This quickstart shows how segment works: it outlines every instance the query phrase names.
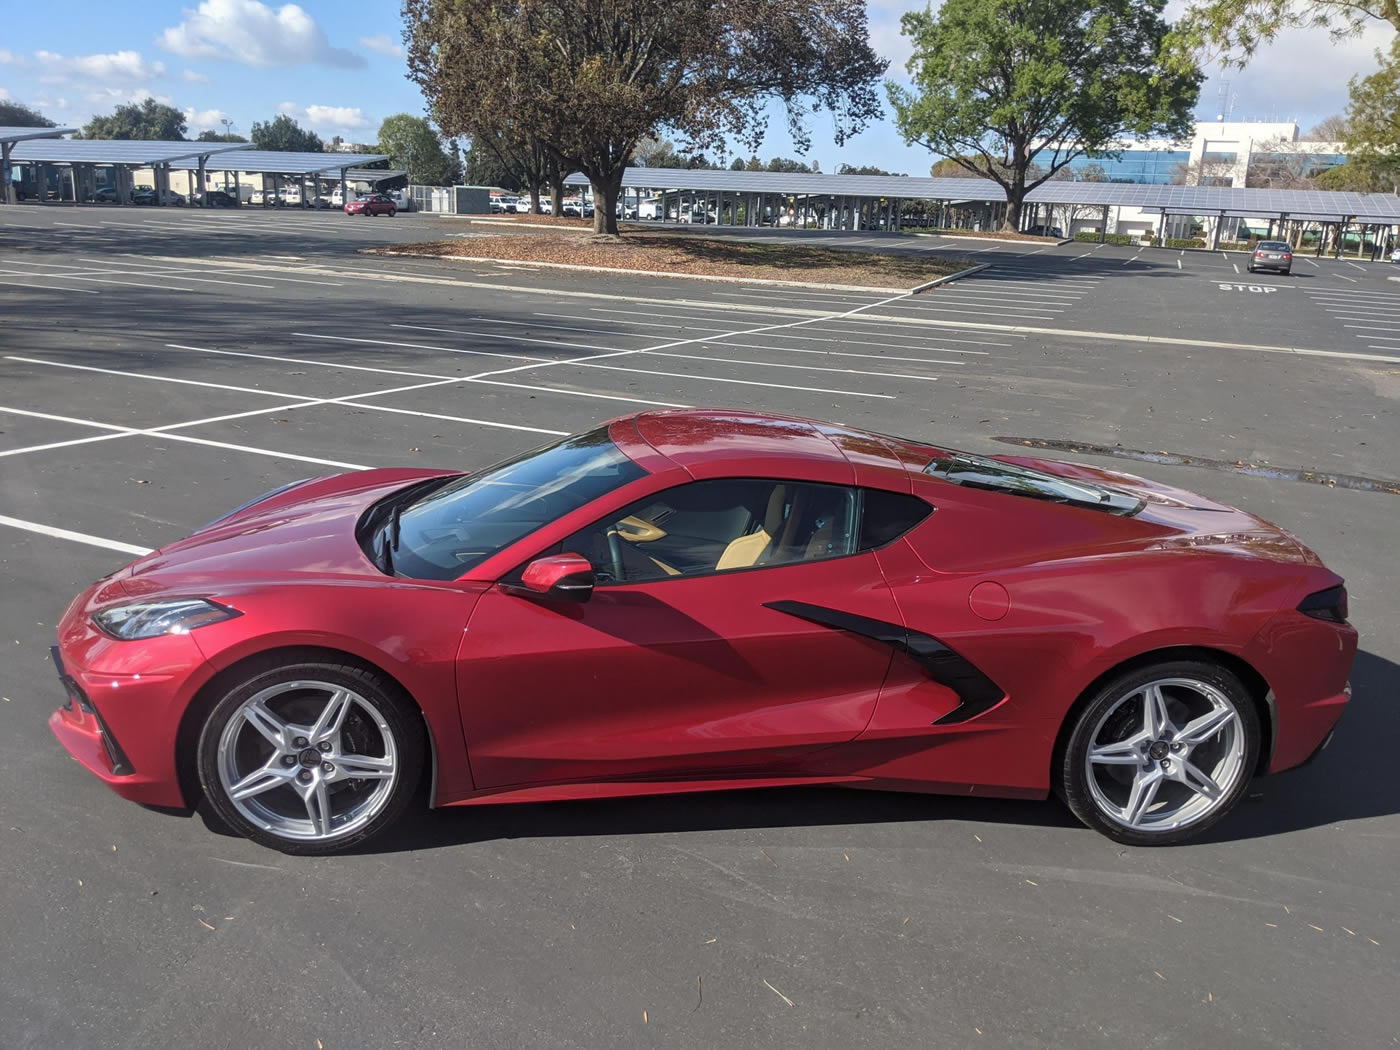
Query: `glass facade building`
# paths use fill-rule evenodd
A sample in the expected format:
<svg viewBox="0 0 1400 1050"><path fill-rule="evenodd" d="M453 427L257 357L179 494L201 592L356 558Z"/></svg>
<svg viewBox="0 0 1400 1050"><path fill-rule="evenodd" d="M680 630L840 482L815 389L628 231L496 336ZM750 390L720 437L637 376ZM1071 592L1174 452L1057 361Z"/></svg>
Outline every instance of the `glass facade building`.
<svg viewBox="0 0 1400 1050"><path fill-rule="evenodd" d="M1182 169L1189 162L1190 152L1183 150L1125 149L1115 156L1093 157L1080 156L1067 165L1078 177L1083 177L1086 168L1101 168L1108 182L1167 185L1180 182Z"/></svg>

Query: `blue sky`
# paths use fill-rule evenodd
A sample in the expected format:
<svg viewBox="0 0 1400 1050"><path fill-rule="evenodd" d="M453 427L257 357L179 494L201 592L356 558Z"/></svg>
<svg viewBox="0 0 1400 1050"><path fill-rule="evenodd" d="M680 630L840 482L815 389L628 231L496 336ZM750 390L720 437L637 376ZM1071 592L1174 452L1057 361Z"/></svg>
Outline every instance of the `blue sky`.
<svg viewBox="0 0 1400 1050"><path fill-rule="evenodd" d="M152 95L187 112L191 136L228 118L245 135L252 122L287 113L324 136L373 143L380 119L395 112L423 113L424 100L405 77L396 0L310 0L282 5L254 0L148 0L115 8L108 0L69 0L57 10L22 1L9 5L0 42L0 96L35 106L57 121L75 126L126 101ZM1304 127L1345 107L1348 77L1374 69L1372 53L1393 31L1380 23L1363 37L1332 45L1323 31L1292 31L1258 54L1248 70L1228 74L1234 119L1296 119ZM813 119L811 158L831 172L841 163L872 164L913 174L924 174L932 158L922 148L905 146L886 119L837 148L828 116ZM891 74L902 76L909 49L899 32L899 15L918 0L869 0L871 35L876 50L892 61ZM780 117L774 120L761 155L796 155ZM1209 119L1217 112L1222 76L1216 73L1204 88L1198 115Z"/></svg>

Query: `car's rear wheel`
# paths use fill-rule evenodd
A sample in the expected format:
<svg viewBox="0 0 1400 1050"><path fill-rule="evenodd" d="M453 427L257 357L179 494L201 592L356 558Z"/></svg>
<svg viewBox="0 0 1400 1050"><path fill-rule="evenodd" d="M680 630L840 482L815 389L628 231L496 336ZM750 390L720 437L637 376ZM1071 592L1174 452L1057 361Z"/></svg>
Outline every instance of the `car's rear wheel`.
<svg viewBox="0 0 1400 1050"><path fill-rule="evenodd" d="M292 854L328 854L359 846L391 824L409 802L421 776L426 743L420 717L392 684L362 667L317 662L294 662L263 669L228 691L214 706L201 731L197 761L200 786L219 816L235 830L258 843Z"/></svg>
<svg viewBox="0 0 1400 1050"><path fill-rule="evenodd" d="M1261 736L1258 714L1247 691L1236 675L1216 664L1191 660L1163 662L1121 674L1094 691L1075 711L1071 732L1055 768L1056 789L1074 814L1087 825L1120 842L1137 845L1170 845L1195 837L1224 817L1244 793L1258 760Z"/></svg>

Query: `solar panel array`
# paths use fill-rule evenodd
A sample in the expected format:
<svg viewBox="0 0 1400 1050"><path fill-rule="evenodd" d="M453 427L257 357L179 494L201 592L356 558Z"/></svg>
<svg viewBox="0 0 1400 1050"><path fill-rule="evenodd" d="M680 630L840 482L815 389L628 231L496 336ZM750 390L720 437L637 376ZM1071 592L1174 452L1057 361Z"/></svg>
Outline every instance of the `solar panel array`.
<svg viewBox="0 0 1400 1050"><path fill-rule="evenodd" d="M34 139L52 138L72 133L76 129L59 127L49 128L0 126L0 143L12 143Z"/></svg>
<svg viewBox="0 0 1400 1050"><path fill-rule="evenodd" d="M1050 181L1033 190L1027 198L1033 203L1128 206L1177 214L1209 214L1221 212L1238 216L1277 216L1337 220L1344 217L1359 221L1400 224L1400 196L1333 191ZM838 175L633 167L626 169L622 184L631 189L641 189L840 196L870 198L989 202L1005 201L1004 190L993 181L975 178ZM565 181L572 186L587 185L587 178L574 174Z"/></svg>
<svg viewBox="0 0 1400 1050"><path fill-rule="evenodd" d="M236 147L235 151L210 160L209 168L216 170L241 171L273 174L306 175L352 168L388 159L388 155L333 153L262 151Z"/></svg>
<svg viewBox="0 0 1400 1050"><path fill-rule="evenodd" d="M17 162L81 163L145 165L194 158L201 154L219 153L237 149L237 144L152 140L90 140L46 139L21 142L15 146L11 157Z"/></svg>

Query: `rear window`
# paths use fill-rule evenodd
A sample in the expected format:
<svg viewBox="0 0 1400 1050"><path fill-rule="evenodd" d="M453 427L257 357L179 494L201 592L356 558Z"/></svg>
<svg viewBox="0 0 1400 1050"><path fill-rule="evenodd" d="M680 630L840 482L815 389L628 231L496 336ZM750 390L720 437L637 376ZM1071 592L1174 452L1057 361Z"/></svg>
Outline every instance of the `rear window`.
<svg viewBox="0 0 1400 1050"><path fill-rule="evenodd" d="M1289 245L1283 242L1269 241L1262 241L1257 246L1257 250L1278 251L1287 251L1291 250Z"/></svg>
<svg viewBox="0 0 1400 1050"><path fill-rule="evenodd" d="M958 485L1095 509L1122 516L1134 514L1142 508L1143 502L1131 494L1107 487L1061 477L1045 472L967 453L939 453L924 469L924 473Z"/></svg>

